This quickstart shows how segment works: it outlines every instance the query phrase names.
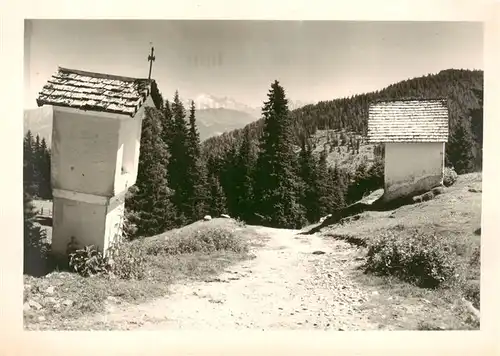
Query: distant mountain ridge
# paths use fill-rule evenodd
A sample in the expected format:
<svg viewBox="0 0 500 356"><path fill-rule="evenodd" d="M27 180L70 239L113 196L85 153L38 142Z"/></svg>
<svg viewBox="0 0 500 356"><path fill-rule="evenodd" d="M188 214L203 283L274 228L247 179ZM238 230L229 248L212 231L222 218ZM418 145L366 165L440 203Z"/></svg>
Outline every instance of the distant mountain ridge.
<svg viewBox="0 0 500 356"><path fill-rule="evenodd" d="M217 136L230 131L241 128L248 124L257 120L256 117L246 112L223 108L216 108L214 109L208 108L196 111L196 121L198 130L200 134L200 140L203 141L211 137Z"/></svg>
<svg viewBox="0 0 500 356"><path fill-rule="evenodd" d="M191 101L194 101L197 110L216 109L228 109L230 110L244 112L255 117L256 119L259 117L259 113L260 109L252 107L243 103L239 102L232 98L228 97L217 97L211 94L201 93L194 98L186 99L180 99L187 110L191 105Z"/></svg>
<svg viewBox="0 0 500 356"><path fill-rule="evenodd" d="M193 99L181 99L186 109L190 108L192 100L195 103L197 124L200 135L202 141L211 137L220 135L226 132L241 128L261 118L261 107L252 107L229 97L218 97L208 94L199 94ZM299 100L289 100L289 108L292 110L310 104Z"/></svg>

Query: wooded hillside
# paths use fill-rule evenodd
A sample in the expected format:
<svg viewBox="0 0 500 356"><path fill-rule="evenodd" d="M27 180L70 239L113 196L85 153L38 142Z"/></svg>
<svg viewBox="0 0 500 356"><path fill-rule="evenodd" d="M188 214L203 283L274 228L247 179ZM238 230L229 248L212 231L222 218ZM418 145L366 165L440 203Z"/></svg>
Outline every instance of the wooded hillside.
<svg viewBox="0 0 500 356"><path fill-rule="evenodd" d="M368 112L369 104L374 101L410 98L447 98L450 116L450 135L458 128L457 123L466 122L466 130L474 136L482 136L482 132L477 131L482 125L482 105L483 71L475 70L464 70L448 69L435 74L431 74L399 82L375 92L357 95L351 97L325 101L310 105L291 111L294 135L296 140L296 145L300 147L300 143L303 138L315 135L318 130L329 130L344 131L364 136L367 131ZM204 152L214 154L225 152L234 145L238 146L242 141L244 129L229 132L217 137L213 137L203 142ZM247 126L251 140L257 140L262 132L264 123L262 119L248 125ZM471 137L475 142L473 149L474 157L478 156L479 144L477 137ZM471 113L481 111L476 120L468 121Z"/></svg>

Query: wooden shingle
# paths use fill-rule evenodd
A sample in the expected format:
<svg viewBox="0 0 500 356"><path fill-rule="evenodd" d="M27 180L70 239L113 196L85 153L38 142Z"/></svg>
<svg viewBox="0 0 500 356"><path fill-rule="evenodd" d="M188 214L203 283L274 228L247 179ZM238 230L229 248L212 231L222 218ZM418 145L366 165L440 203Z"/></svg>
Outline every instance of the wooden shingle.
<svg viewBox="0 0 500 356"><path fill-rule="evenodd" d="M57 72L51 77L42 89L37 99L38 106L49 105L70 107L75 109L113 113L128 115L133 117L139 109L144 103L151 92L151 81L147 79L141 79L97 73L87 72L59 67Z"/></svg>
<svg viewBox="0 0 500 356"><path fill-rule="evenodd" d="M405 100L378 102L371 105L369 109L368 130L368 141L375 143L402 142L447 142L449 133L449 117L447 104L445 100L426 100L416 99L414 100Z"/></svg>

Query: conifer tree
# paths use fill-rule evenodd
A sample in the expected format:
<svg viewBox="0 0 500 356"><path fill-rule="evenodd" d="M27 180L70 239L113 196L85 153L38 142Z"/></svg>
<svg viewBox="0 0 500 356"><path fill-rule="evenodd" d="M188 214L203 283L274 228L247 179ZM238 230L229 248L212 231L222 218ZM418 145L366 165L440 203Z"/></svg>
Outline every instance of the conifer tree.
<svg viewBox="0 0 500 356"><path fill-rule="evenodd" d="M163 109L164 102L163 97L161 93L158 88L157 84L155 80L151 80L151 96L155 106L158 110L162 111Z"/></svg>
<svg viewBox="0 0 500 356"><path fill-rule="evenodd" d="M338 209L343 208L346 204L347 183L347 179L346 175L342 172L336 163L334 167L329 169L329 176L331 180L330 185L333 189L332 195L332 199L334 203L334 209Z"/></svg>
<svg viewBox="0 0 500 356"><path fill-rule="evenodd" d="M318 162L313 154L311 144L304 139L303 138L301 150L299 156L299 163L300 167L299 174L302 181L300 200L301 205L305 208L306 214L306 219L311 223L316 222L320 217L320 210L319 201L320 197L319 186L320 180Z"/></svg>
<svg viewBox="0 0 500 356"><path fill-rule="evenodd" d="M37 214L32 202L33 197L31 192L35 191L33 179L33 159L34 153L33 149L35 145L30 130L24 137L24 149L23 164L24 168L23 177L23 233L24 237L23 250L24 255L23 262L23 272L27 274L43 274L43 269L47 250L45 240L46 234L40 225L35 223L35 218Z"/></svg>
<svg viewBox="0 0 500 356"><path fill-rule="evenodd" d="M305 222L305 212L299 201L299 187L295 169L295 155L293 151L293 139L287 101L284 90L276 80L272 85L262 111L264 119L264 125L263 134L260 141L260 150L257 162L255 191L258 214L264 217L268 225L276 227L301 227Z"/></svg>
<svg viewBox="0 0 500 356"><path fill-rule="evenodd" d="M136 236L150 236L161 233L174 226L174 216L175 212L170 202L170 191L167 182L166 162L167 160L167 148L162 139L162 113L157 109L147 107L142 125L141 147L137 180L132 196L126 200L126 207L130 211L131 223L137 227Z"/></svg>
<svg viewBox="0 0 500 356"><path fill-rule="evenodd" d="M195 109L195 105L193 101L191 104L189 118L189 130L186 150L187 152L187 174L185 178L185 182L189 209L185 214L193 221L200 219L206 214L207 206L209 198L208 190L206 166L201 157L200 140L199 134L196 126Z"/></svg>
<svg viewBox="0 0 500 356"><path fill-rule="evenodd" d="M170 103L167 99L163 107L162 134L162 138L164 142L168 147L169 149L172 144L172 138L174 134L174 129L173 116Z"/></svg>
<svg viewBox="0 0 500 356"><path fill-rule="evenodd" d="M209 181L210 191L209 214L212 216L219 216L227 212L227 207L225 194L219 180L216 175L210 175Z"/></svg>
<svg viewBox="0 0 500 356"><path fill-rule="evenodd" d="M173 191L172 201L178 214L177 221L177 225L183 225L190 220L190 206L188 201L190 192L186 183L186 177L188 174L188 152L187 148L189 143L189 132L185 118L186 114L184 107L179 98L178 92L176 90L171 108L173 117L172 126L172 132L169 149L170 155L167 167L169 186Z"/></svg>
<svg viewBox="0 0 500 356"><path fill-rule="evenodd" d="M34 163L35 159L34 150L34 140L32 134L29 129L24 138L23 145L23 179L25 184L24 187L25 190L29 195L31 197L37 193L38 188L36 184L35 177L35 167Z"/></svg>
<svg viewBox="0 0 500 356"><path fill-rule="evenodd" d="M194 101L191 101L191 104L189 118L189 145L187 148L191 150L190 154L194 157L200 157L200 138L198 130L197 130L195 113L196 113Z"/></svg>
<svg viewBox="0 0 500 356"><path fill-rule="evenodd" d="M254 205L253 176L256 160L256 149L250 137L250 131L247 126L243 132L243 140L239 148L235 162L234 180L233 181L236 198L236 215L245 221L253 221L254 217L253 213Z"/></svg>
<svg viewBox="0 0 500 356"><path fill-rule="evenodd" d="M51 156L50 151L47 147L45 138L42 138L40 145L39 158L38 160L39 164L39 168L38 168L40 180L39 185L39 194L41 198L46 199L52 199L51 176Z"/></svg>
<svg viewBox="0 0 500 356"><path fill-rule="evenodd" d="M25 190L23 193L23 214L24 228L23 232L24 236L23 251L23 273L33 275L43 275L45 266L44 264L46 260L48 250L47 247L47 243L44 241L46 237L46 233L39 224L35 224L35 218L37 213L33 205L31 196L27 191L25 186Z"/></svg>
<svg viewBox="0 0 500 356"><path fill-rule="evenodd" d="M473 91L479 102L479 108L472 109L470 113L471 121L471 131L476 143L476 150L475 169L482 170L483 150L483 99L484 95L482 90L473 90Z"/></svg>
<svg viewBox="0 0 500 356"><path fill-rule="evenodd" d="M347 196L348 203L352 203L362 198L366 190L366 182L368 166L366 161L362 161L356 168L348 187Z"/></svg>
<svg viewBox="0 0 500 356"><path fill-rule="evenodd" d="M220 182L222 186L226 196L226 200L228 211L231 216L238 216L239 213L238 208L238 194L236 185L234 183L236 175L236 171L238 156L238 152L236 146L231 146L228 150L224 152L223 156L220 163L220 175L219 173Z"/></svg>
<svg viewBox="0 0 500 356"><path fill-rule="evenodd" d="M449 140L446 151L447 160L454 168L458 174L470 173L473 169L473 141L470 132L465 125L464 121L461 120L456 123Z"/></svg>

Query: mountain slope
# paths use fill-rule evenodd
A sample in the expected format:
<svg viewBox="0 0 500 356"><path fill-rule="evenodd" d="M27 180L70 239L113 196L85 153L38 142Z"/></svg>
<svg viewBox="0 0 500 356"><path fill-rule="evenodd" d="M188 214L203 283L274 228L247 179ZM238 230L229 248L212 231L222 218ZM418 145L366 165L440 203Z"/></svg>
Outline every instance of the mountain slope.
<svg viewBox="0 0 500 356"><path fill-rule="evenodd" d="M219 135L226 132L241 128L252 122L256 121L257 118L246 112L224 108L219 108L217 109L204 109L196 111L196 118L198 129L200 134L200 138L202 141L210 137Z"/></svg>

